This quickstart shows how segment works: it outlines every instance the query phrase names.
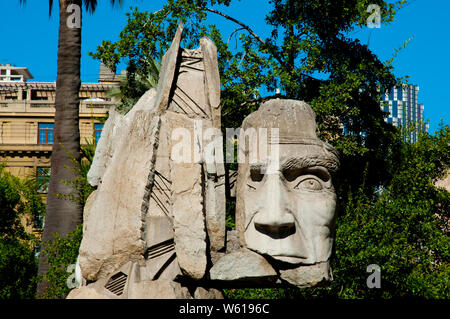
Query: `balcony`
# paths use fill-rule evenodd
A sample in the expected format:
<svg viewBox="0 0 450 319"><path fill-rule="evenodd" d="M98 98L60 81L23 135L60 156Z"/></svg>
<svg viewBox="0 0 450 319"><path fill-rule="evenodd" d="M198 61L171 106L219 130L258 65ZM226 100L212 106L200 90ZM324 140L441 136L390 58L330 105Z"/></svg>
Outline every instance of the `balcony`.
<svg viewBox="0 0 450 319"><path fill-rule="evenodd" d="M8 156L13 157L11 156L18 157L27 157L34 156L38 154L48 156L50 156L52 149L52 144L22 144L16 143L18 144L0 144L0 157L4 158L4 157Z"/></svg>
<svg viewBox="0 0 450 319"><path fill-rule="evenodd" d="M5 100L0 102L0 115L7 113L14 113L14 115L26 115L30 113L55 113L54 100ZM104 114L112 106L116 103L109 101L101 101L83 100L80 104L80 114Z"/></svg>
<svg viewBox="0 0 450 319"><path fill-rule="evenodd" d="M24 82L24 76L22 75L1 75L0 77L0 81L7 82Z"/></svg>

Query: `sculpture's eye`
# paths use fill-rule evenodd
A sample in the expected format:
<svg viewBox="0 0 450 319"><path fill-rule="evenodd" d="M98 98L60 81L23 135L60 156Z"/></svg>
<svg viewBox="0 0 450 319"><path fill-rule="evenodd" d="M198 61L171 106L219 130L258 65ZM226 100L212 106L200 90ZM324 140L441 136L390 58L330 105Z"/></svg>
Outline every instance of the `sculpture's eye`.
<svg viewBox="0 0 450 319"><path fill-rule="evenodd" d="M316 179L314 178L306 178L296 185L295 189L301 189L317 191L318 190L322 190L323 188L322 184Z"/></svg>
<svg viewBox="0 0 450 319"><path fill-rule="evenodd" d="M250 171L249 177L247 181L247 185L249 190L251 191L255 191L260 184L264 177L264 174L262 173L260 168L251 168Z"/></svg>
<svg viewBox="0 0 450 319"><path fill-rule="evenodd" d="M294 168L290 168L288 169L284 169L283 171L283 175L285 179L289 182L294 182L297 178L301 176L302 172L302 169Z"/></svg>

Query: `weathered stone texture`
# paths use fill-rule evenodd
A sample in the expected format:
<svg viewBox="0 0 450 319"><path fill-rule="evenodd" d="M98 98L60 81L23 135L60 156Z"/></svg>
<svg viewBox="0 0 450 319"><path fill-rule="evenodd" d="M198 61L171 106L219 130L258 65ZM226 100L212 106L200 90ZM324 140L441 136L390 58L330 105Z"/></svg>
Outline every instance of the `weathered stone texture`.
<svg viewBox="0 0 450 319"><path fill-rule="evenodd" d="M264 257L247 249L243 248L226 255L219 260L210 270L210 276L211 280L232 281L250 281L254 280L267 281L271 281L275 282L278 274Z"/></svg>
<svg viewBox="0 0 450 319"><path fill-rule="evenodd" d="M280 278L286 281L291 284L300 288L311 287L317 286L319 283L326 282L332 280L332 276L330 267L328 262L317 263L319 264L309 265L302 265L296 268L284 270L280 270Z"/></svg>

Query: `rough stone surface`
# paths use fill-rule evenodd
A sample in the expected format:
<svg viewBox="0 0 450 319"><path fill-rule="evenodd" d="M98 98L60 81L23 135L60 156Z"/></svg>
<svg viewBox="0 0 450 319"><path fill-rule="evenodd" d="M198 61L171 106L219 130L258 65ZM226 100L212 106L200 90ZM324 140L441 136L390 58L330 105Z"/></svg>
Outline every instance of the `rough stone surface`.
<svg viewBox="0 0 450 319"><path fill-rule="evenodd" d="M314 112L305 102L275 99L267 102L243 121L242 129L267 129L269 140L264 141L271 155L259 153L256 164L248 162L249 150L245 148L246 161L239 164L239 172L231 172L230 185L237 198L236 219L237 230L225 232L225 174L222 145L214 145L213 141L222 141L220 130L220 78L217 65L217 49L208 38L201 39L199 48L194 50L180 49L182 28L181 24L170 48L163 59L158 87L145 93L129 113L123 116L114 111L105 125L88 181L98 188L89 198L84 211L84 236L80 249L79 262L84 278L96 283L73 290L70 298L222 298L222 292L216 289L192 286L188 288L178 282L192 285L194 278L199 286L211 278L212 287L236 285L258 286L291 285L301 288L315 286L332 279L329 262L334 236L336 197L331 179L340 164L337 154L331 146L318 139ZM104 288L108 280L119 278L123 271L128 277L124 293L119 297ZM181 148L189 160L179 162L173 156L175 147L180 147L179 141L173 140L174 130L185 129L181 139L188 141L188 149ZM278 129L279 135L274 141L271 129ZM259 141L258 147L265 146Z"/></svg>
<svg viewBox="0 0 450 319"><path fill-rule="evenodd" d="M147 220L146 227L146 241L148 249L151 249L151 247L156 246L164 242L169 241L174 238L173 226L170 220L165 216L149 216Z"/></svg>
<svg viewBox="0 0 450 319"><path fill-rule="evenodd" d="M206 234L204 217L203 213L202 174L202 168L201 164L177 164L173 163L172 170L172 198L173 202L172 209L174 217L175 248L179 265L185 275L195 279L201 279L205 274L207 262L206 253Z"/></svg>
<svg viewBox="0 0 450 319"><path fill-rule="evenodd" d="M213 122L213 126L220 129L221 125L220 95L220 76L218 67L217 54L217 50L215 46L210 39L206 38L202 38L200 41L201 50L203 53L204 58L203 61L205 72L205 84L206 88L205 91L207 100L210 108L211 116Z"/></svg>
<svg viewBox="0 0 450 319"><path fill-rule="evenodd" d="M89 223L89 214L93 211L92 207L95 202L96 196L98 194L98 190L96 189L91 193L87 199L84 207L83 216L83 232L84 234L87 230L87 226Z"/></svg>
<svg viewBox="0 0 450 319"><path fill-rule="evenodd" d="M166 110L169 103L169 98L173 85L173 81L175 73L177 66L177 61L180 49L180 43L183 30L183 26L181 23L178 27L177 31L169 49L164 55L161 63L161 67L160 71L155 104L157 109L158 114L162 114Z"/></svg>
<svg viewBox="0 0 450 319"><path fill-rule="evenodd" d="M79 288L72 289L66 298L67 299L112 299L111 297L106 295L106 294L100 292L96 289L92 287L88 286L83 286Z"/></svg>
<svg viewBox="0 0 450 319"><path fill-rule="evenodd" d="M208 232L211 250L214 251L218 251L223 249L225 245L224 231L225 227L224 209L226 201L224 192L222 190L224 183L224 177L223 175L219 177L216 175L212 176L208 175L206 181L205 201L206 215L206 225Z"/></svg>
<svg viewBox="0 0 450 319"><path fill-rule="evenodd" d="M437 181L435 185L438 187L442 187L448 191L450 192L450 171L449 171L446 176L442 179L438 181Z"/></svg>
<svg viewBox="0 0 450 319"><path fill-rule="evenodd" d="M101 137L97 144L92 164L88 173L87 176L88 181L91 186L96 186L100 183L107 166L108 166L113 155L115 147L116 146L114 142L116 134L121 131L122 121L124 116L116 112L113 108L109 110L109 115L107 120L105 123L101 133Z"/></svg>
<svg viewBox="0 0 450 319"><path fill-rule="evenodd" d="M127 130L115 140L117 149L114 153L109 165L106 169L97 193L88 213L88 224L84 226L85 230L80 249L80 266L82 270L83 277L89 280L95 280L112 272L127 261L141 259L145 249L145 244L142 231L145 227L142 216L142 208L148 201L148 190L149 176L154 167L155 153L157 145L159 125L159 117L154 115L151 111L140 111L135 113Z"/></svg>
<svg viewBox="0 0 450 319"><path fill-rule="evenodd" d="M276 281L277 273L264 257L247 249L241 249L226 255L217 262L210 270L210 276L211 280L234 281L269 280Z"/></svg>
<svg viewBox="0 0 450 319"><path fill-rule="evenodd" d="M189 292L188 288L182 286L178 283L171 280L161 280L163 279L151 281L147 280L134 283L130 289L128 295L128 299L193 299Z"/></svg>
<svg viewBox="0 0 450 319"><path fill-rule="evenodd" d="M133 107L131 111L130 109L131 114L138 111L152 109L157 92L155 88L151 88L143 94Z"/></svg>
<svg viewBox="0 0 450 319"><path fill-rule="evenodd" d="M238 230L228 230L227 232L226 251L228 253L238 250L241 248L239 241L239 235L237 231Z"/></svg>
<svg viewBox="0 0 450 319"><path fill-rule="evenodd" d="M332 280L331 270L328 262L323 262L318 264L310 265L303 265L296 268L285 270L280 270L280 278L295 286L301 288L317 286L319 283L328 281Z"/></svg>
<svg viewBox="0 0 450 319"><path fill-rule="evenodd" d="M216 128L220 133L220 78L218 72L216 48L209 39L201 39L201 48L194 50L181 49L180 45L183 28L180 24L170 48L163 58L158 87L145 93L131 110L124 117L113 110L105 126L89 176L90 183L99 187L90 198L84 213L85 219L84 234L80 249L79 259L83 277L92 281L107 277L127 261L140 262L152 247L172 237L175 241L177 261L183 273L195 279L200 279L205 275L207 260L206 242L209 234L212 250L221 250L225 243L225 210L224 167L222 162L204 163L202 156L187 163L179 163L172 160L170 156L174 143L170 138L175 128L187 128L192 134L198 119L204 128ZM160 275L158 268L163 266L167 260L153 260L150 277ZM199 152L204 151L200 145ZM220 139L220 135L212 137ZM201 143L202 139L194 141Z"/></svg>
<svg viewBox="0 0 450 319"><path fill-rule="evenodd" d="M194 294L194 298L197 299L224 299L223 293L219 290L218 289L210 288L199 287L195 290Z"/></svg>
<svg viewBox="0 0 450 319"><path fill-rule="evenodd" d="M236 188L237 174L238 172L234 170L229 170L228 177L229 189L230 197L236 197Z"/></svg>

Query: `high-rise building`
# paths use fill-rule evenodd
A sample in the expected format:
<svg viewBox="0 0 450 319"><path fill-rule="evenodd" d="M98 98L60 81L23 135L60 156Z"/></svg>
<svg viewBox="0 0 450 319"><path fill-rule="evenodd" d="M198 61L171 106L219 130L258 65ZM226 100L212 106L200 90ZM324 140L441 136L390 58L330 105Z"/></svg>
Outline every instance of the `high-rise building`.
<svg viewBox="0 0 450 319"><path fill-rule="evenodd" d="M418 103L418 98L419 86L415 85L404 85L406 86L392 88L390 92L386 92L381 103L381 107L385 112L389 112L389 116L385 119L387 123L392 123L395 127L405 126L409 124L414 125L415 130L410 133L410 138L411 142L416 142L418 138L418 130L423 129L428 130L428 125L423 126L424 118L424 105Z"/></svg>

